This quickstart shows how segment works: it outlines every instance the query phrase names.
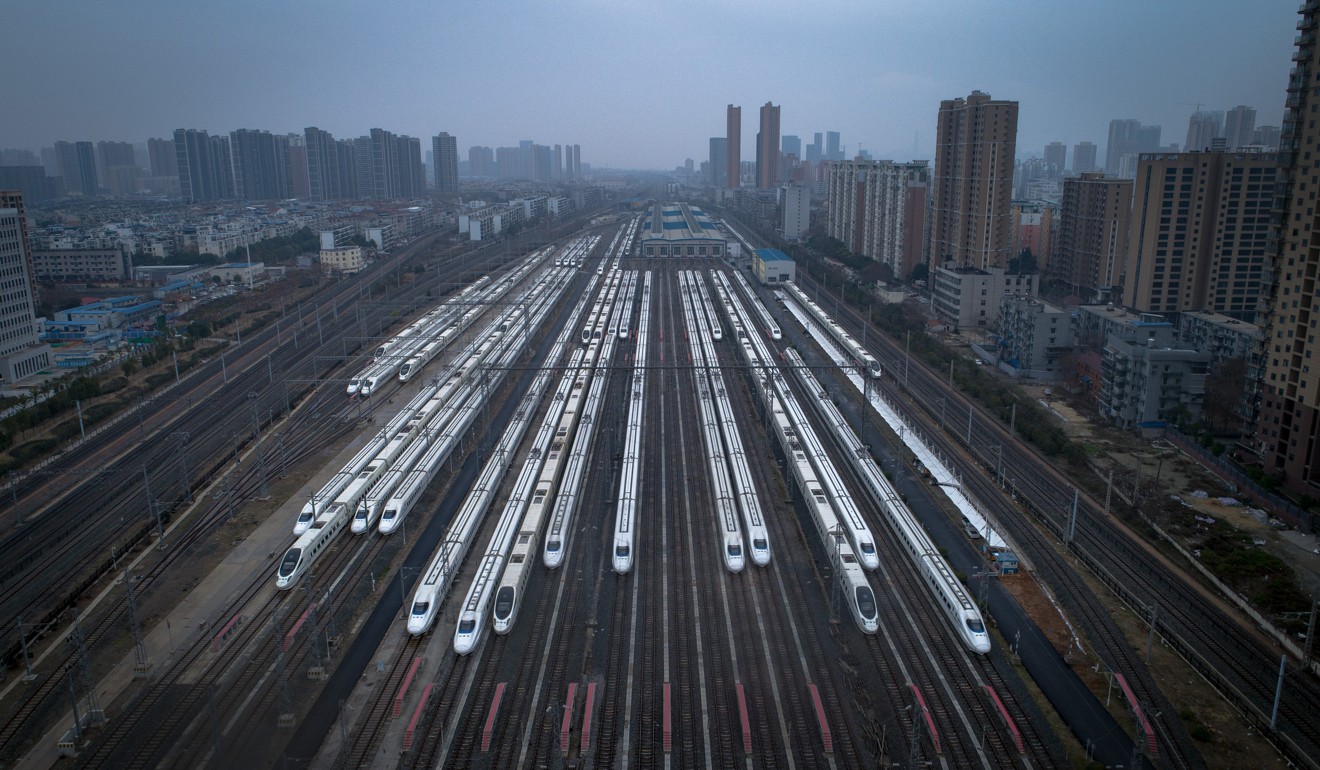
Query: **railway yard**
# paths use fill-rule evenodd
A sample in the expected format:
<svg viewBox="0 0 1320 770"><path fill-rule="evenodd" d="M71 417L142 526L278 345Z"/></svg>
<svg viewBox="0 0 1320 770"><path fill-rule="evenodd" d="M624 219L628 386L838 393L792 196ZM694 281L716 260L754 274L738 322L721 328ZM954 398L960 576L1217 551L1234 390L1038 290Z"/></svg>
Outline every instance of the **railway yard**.
<svg viewBox="0 0 1320 770"><path fill-rule="evenodd" d="M60 469L11 480L10 534L0 541L0 614L10 674L0 691L0 761L7 767L798 767L1064 767L1092 760L1102 766L1196 768L1209 764L1137 648L1121 632L1081 570L1104 583L1231 704L1294 766L1320 767L1320 687L1310 670L1294 670L1276 702L1280 648L1227 612L1008 431L807 279L769 288L715 259L636 257L645 217L622 217L511 258L494 247L443 259L382 301L363 294L372 274L334 284L121 422L58 458ZM1113 692L1107 709L1024 612L1006 582L1034 578L996 574L981 547L1008 544L1053 599Z"/></svg>

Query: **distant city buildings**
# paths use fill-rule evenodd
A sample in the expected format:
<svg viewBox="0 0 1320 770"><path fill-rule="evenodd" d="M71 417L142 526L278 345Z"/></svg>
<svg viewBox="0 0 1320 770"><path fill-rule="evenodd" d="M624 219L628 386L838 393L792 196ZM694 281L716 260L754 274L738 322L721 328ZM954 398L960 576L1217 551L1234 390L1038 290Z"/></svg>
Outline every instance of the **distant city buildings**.
<svg viewBox="0 0 1320 770"><path fill-rule="evenodd" d="M1231 150L1256 144L1254 133L1255 129L1256 109L1243 105L1238 105L1227 112L1224 125L1223 135L1227 149Z"/></svg>
<svg viewBox="0 0 1320 770"><path fill-rule="evenodd" d="M1223 112L1203 111L1199 110L1190 115L1186 141L1183 146L1184 151L1208 151L1225 148L1215 146L1215 140L1222 137L1223 123Z"/></svg>
<svg viewBox="0 0 1320 770"><path fill-rule="evenodd" d="M728 137L710 137L709 142L709 154L708 169L709 177L706 182L713 188L724 188L729 187L727 177L730 166L728 160Z"/></svg>
<svg viewBox="0 0 1320 770"><path fill-rule="evenodd" d="M1160 148L1161 126L1143 126L1139 120L1131 119L1115 119L1110 122L1104 170L1107 176L1122 176L1132 179L1135 175L1135 159L1141 152L1157 152ZM1125 159L1129 159L1127 173L1123 173Z"/></svg>
<svg viewBox="0 0 1320 770"><path fill-rule="evenodd" d="M183 200L190 203L234 199L234 191L231 150L228 137L212 136L205 130L177 129L174 133L174 138L180 193Z"/></svg>
<svg viewBox="0 0 1320 770"><path fill-rule="evenodd" d="M1066 154L1067 150L1066 146L1063 142L1055 141L1046 144L1044 151L1043 158L1047 167L1046 171L1049 175L1057 177L1062 176L1066 168Z"/></svg>
<svg viewBox="0 0 1320 770"><path fill-rule="evenodd" d="M1073 156L1072 171L1076 174L1080 174L1090 172L1096 170L1096 146L1087 140L1074 145Z"/></svg>
<svg viewBox="0 0 1320 770"><path fill-rule="evenodd" d="M803 185L788 184L781 189L782 207L781 231L787 240L797 240L803 237L809 228L810 222L810 190Z"/></svg>

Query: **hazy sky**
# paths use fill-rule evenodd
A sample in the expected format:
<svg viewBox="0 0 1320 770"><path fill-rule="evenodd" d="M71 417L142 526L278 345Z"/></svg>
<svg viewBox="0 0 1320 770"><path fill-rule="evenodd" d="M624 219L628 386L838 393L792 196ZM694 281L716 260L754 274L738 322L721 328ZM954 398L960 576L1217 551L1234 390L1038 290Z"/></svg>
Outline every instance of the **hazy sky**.
<svg viewBox="0 0 1320 770"><path fill-rule="evenodd" d="M810 141L813 131L839 130L850 157L860 146L879 159L932 158L937 103L978 90L1020 102L1018 155L1038 155L1047 141L1093 141L1103 157L1109 119L1127 117L1163 126L1163 143L1183 142L1194 102L1221 111L1242 103L1257 108L1257 124L1280 124L1299 0L797 0L486 0L426 0L418 2L223 0L208 3L173 0L6 0L0 8L0 49L12 66L0 84L0 147L35 149L59 139L140 141L184 127L223 132L244 127L291 133L315 124L342 139L379 127L425 139L443 130L457 136L461 158L469 145L510 146L525 138L544 144L581 144L584 163L662 170L707 158L709 136L723 136L726 103L743 106L743 158L753 160L759 106L770 100L781 107L781 131Z"/></svg>

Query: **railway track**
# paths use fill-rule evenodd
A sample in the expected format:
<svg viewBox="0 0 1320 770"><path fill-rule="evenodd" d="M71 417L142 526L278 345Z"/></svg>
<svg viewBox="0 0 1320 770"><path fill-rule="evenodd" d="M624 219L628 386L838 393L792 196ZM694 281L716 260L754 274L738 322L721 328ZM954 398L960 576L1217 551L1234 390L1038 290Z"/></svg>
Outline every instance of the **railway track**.
<svg viewBox="0 0 1320 770"><path fill-rule="evenodd" d="M1183 767L1200 767L1200 756L1181 722L1173 718L1177 713L1155 686L1145 665L1134 654L1093 593L1053 551L1053 547L1028 531L1031 527L1015 507L1003 501L1003 491L993 489L980 474L987 467L993 473L1005 457L1011 458L1021 450L998 422L983 415L964 398L943 388L941 380L918 361L912 363L905 374L911 402L891 394L891 402L928 427L930 436L938 438L939 449L947 456L975 457L975 462L963 462L963 479L984 503L995 509L997 523L1010 529L1008 533L1020 546L1047 584L1058 588L1070 610L1077 613L1094 644L1111 652L1116 662L1110 666L1122 666L1139 698L1152 707L1147 710L1178 754L1166 760ZM1068 490L1072 483L1050 465L1025 452L1017 468L1022 480L1037 479L1040 490ZM1071 495L1066 506L1053 507L1056 501L1035 500L1028 504L1054 513L1045 517L1052 529L1062 532L1062 512L1071 508ZM959 421L934 420L937 403L950 414L973 410L971 444ZM896 345L886 338L880 338L886 349L879 360L890 362L903 359ZM861 321L850 306L839 314L841 323L856 329ZM883 386L890 394L898 393L901 383L885 382ZM1142 547L1129 542L1130 551L1143 551ZM870 334L873 350L880 335ZM940 422L948 427L947 433L940 429Z"/></svg>

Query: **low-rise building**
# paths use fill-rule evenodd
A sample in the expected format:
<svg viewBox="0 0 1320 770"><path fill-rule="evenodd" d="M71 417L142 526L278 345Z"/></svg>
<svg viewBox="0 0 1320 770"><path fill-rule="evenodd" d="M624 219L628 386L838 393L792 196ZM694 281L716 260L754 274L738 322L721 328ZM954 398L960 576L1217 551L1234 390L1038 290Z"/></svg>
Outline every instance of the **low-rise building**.
<svg viewBox="0 0 1320 770"><path fill-rule="evenodd" d="M1006 295L1002 300L998 325L998 346L1000 361L1015 370L1018 374L1038 379L1061 379L1066 373L1063 367L1064 359L1075 350L1071 313L1033 297L1021 295Z"/></svg>
<svg viewBox="0 0 1320 770"><path fill-rule="evenodd" d="M129 279L130 272L128 258L120 248L101 249L58 249L32 250L37 280L58 281L119 281Z"/></svg>
<svg viewBox="0 0 1320 770"><path fill-rule="evenodd" d="M320 257L322 266L343 274L352 274L361 270L364 265L363 253L360 246L347 246L338 248L321 250Z"/></svg>
<svg viewBox="0 0 1320 770"><path fill-rule="evenodd" d="M1173 324L1161 315L1152 313L1135 313L1112 304L1079 306L1074 317L1076 322L1076 341L1084 348L1097 351L1102 350L1111 334L1129 341L1140 341L1147 344L1165 347L1176 345L1177 332Z"/></svg>
<svg viewBox="0 0 1320 770"><path fill-rule="evenodd" d="M993 330L997 325L1002 299L1007 294L1037 296L1039 288L1039 276L1035 273L1010 273L1001 268L983 269L951 265L936 268L932 277L932 306L938 319L952 330L984 328Z"/></svg>
<svg viewBox="0 0 1320 770"><path fill-rule="evenodd" d="M795 281L795 263L789 256L777 249L757 249L752 263L755 276L762 285L770 285Z"/></svg>
<svg viewBox="0 0 1320 770"><path fill-rule="evenodd" d="M711 219L700 209L681 203L655 204L649 217L645 218L639 243L639 253L645 257L724 258L727 252L727 242Z"/></svg>
<svg viewBox="0 0 1320 770"><path fill-rule="evenodd" d="M1130 340L1111 334L1104 348L1099 403L1099 415L1123 430L1160 429L1169 421L1181 416L1193 420L1199 416L1205 395L1205 382L1210 360L1210 354L1181 347L1162 347L1149 340Z"/></svg>

